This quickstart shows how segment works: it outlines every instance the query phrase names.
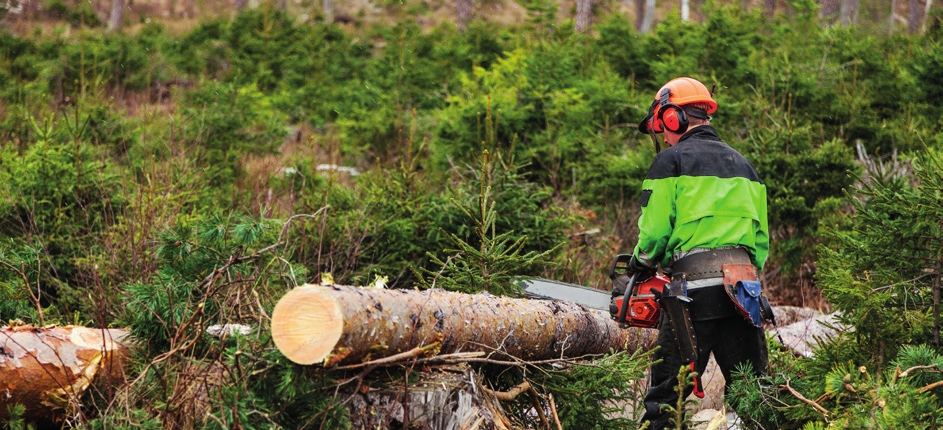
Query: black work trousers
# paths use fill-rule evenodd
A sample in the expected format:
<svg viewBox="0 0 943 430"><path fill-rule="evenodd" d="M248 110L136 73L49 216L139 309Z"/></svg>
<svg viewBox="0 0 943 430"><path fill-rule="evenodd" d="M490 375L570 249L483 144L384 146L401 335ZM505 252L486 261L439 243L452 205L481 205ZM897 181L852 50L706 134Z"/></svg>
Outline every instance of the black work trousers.
<svg viewBox="0 0 943 430"><path fill-rule="evenodd" d="M702 375L712 352L725 378L725 388L730 384L732 372L742 363L749 363L758 375L765 375L768 363L768 354L764 330L754 326L739 315L724 318L693 322L697 342L698 356L695 371ZM670 324L663 312L659 325L659 333L655 345L661 347L654 353L653 360L662 360L651 367L651 386L644 400L645 413L641 422L650 422L649 430L661 430L668 426L670 415L660 409L665 404L676 406L678 398L676 391L678 373L682 365L689 365L682 362L679 348ZM685 398L691 394L694 388L687 388L684 393Z"/></svg>

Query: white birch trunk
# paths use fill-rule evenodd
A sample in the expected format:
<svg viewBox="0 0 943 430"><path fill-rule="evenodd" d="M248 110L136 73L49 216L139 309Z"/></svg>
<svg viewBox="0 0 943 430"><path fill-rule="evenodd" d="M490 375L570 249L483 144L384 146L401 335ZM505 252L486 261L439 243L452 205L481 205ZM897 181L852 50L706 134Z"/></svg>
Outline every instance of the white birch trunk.
<svg viewBox="0 0 943 430"><path fill-rule="evenodd" d="M682 22L688 22L690 18L690 9L689 0L681 0L681 5L680 3L681 11L681 18Z"/></svg>
<svg viewBox="0 0 943 430"><path fill-rule="evenodd" d="M640 33L647 33L651 31L655 16L655 10L656 4L655 0L646 0L644 17L640 29Z"/></svg>
<svg viewBox="0 0 943 430"><path fill-rule="evenodd" d="M112 31L116 31L120 30L123 24L123 19L125 4L125 0L112 0L110 18L109 16L108 30Z"/></svg>

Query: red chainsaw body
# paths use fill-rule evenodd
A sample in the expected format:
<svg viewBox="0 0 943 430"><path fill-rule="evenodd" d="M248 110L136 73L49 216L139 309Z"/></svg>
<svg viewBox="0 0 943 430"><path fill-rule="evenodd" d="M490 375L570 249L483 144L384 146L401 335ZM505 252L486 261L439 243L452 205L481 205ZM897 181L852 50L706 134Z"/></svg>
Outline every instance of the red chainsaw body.
<svg viewBox="0 0 943 430"><path fill-rule="evenodd" d="M627 310L626 321L629 325L636 327L649 328L653 328L657 327L660 315L660 308L651 290L656 290L661 291L665 285L671 281L668 278L660 275L657 275L641 283L636 284L632 289L629 300L629 306ZM616 305L621 309L623 298L616 299Z"/></svg>

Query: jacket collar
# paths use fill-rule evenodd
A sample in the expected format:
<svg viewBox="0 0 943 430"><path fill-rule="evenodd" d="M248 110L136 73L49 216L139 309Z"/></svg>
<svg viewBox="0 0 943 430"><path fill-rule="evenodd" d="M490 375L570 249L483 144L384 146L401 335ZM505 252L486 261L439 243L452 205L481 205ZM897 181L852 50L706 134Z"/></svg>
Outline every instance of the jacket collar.
<svg viewBox="0 0 943 430"><path fill-rule="evenodd" d="M706 140L721 141L715 129L709 125L702 125L688 131L682 135L678 142L679 144L688 140Z"/></svg>

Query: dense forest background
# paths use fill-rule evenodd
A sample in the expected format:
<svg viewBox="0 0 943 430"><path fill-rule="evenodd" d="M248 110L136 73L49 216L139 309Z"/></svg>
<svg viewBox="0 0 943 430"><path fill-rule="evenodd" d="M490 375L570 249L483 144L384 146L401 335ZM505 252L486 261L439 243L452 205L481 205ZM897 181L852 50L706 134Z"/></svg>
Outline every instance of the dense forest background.
<svg viewBox="0 0 943 430"><path fill-rule="evenodd" d="M864 386L882 381L882 369L921 344L922 359L939 362L939 288L941 252L940 161L943 154L943 28L939 6L926 1L812 0L780 1L500 1L262 2L250 1L86 2L17 0L0 7L0 320L130 328L140 344L132 380L119 392L96 393L66 424L93 428L222 426L343 426L345 413L330 395L331 377L279 361L265 328L274 301L294 286L331 278L338 284L367 285L381 280L389 288L429 288L441 274L450 289L515 294L504 278L450 276L469 251L492 244L474 215L482 195L493 203L494 229L532 258L513 272L607 289L606 271L613 255L633 249L639 188L654 154L650 139L635 131L658 87L674 77L689 76L717 86L714 124L723 139L753 162L768 187L773 253L761 276L774 303L844 310L846 322L859 328L819 362L805 366L784 355L780 375L825 376L840 362ZM220 401L196 412L183 379L194 367L216 375ZM919 423L940 419L938 398L914 384L906 408ZM257 328L253 335L225 341L199 338L207 325L237 322ZM784 414L754 417L757 422L789 422L800 428L827 422L797 405ZM836 408L874 406L890 397L832 394ZM222 267L226 277L211 289L200 281ZM808 377L807 391L831 393L821 378ZM747 393L742 402L769 402L767 394ZM586 414L575 407L560 414Z"/></svg>

